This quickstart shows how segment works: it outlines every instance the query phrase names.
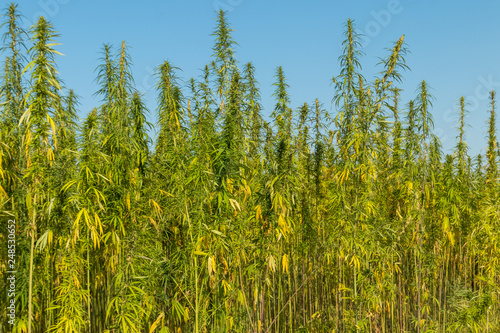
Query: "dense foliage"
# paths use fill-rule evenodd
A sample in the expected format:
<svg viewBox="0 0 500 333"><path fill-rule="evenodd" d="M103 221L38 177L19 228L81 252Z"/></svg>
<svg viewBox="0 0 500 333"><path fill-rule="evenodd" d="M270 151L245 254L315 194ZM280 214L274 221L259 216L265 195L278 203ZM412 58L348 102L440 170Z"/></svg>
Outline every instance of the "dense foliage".
<svg viewBox="0 0 500 333"><path fill-rule="evenodd" d="M381 62L379 77L369 83L361 73L361 46L352 20L346 22L339 74L332 79L333 115L328 114L318 100L295 109L291 105L284 69L276 68L275 103L269 122L265 122L253 64L240 65L235 57L232 30L223 11L218 14L213 55L199 79L181 85L177 68L167 61L157 67L157 138L153 141L143 98L134 87L131 64L125 43L117 50L105 44L97 74L101 103L80 122L77 95L64 87L56 68L58 34L43 16L28 32L22 30L16 5L12 4L5 14L3 53L5 57L1 80L0 177L1 250L0 290L7 290L7 220L16 220L16 319L13 332L464 332L500 332L500 251L499 154L495 125L495 92L491 92L487 156L469 156L465 139L467 104L461 97L456 148L451 156L442 154L439 139L433 135L432 100L426 82L422 82L414 99L405 104L400 99L402 75L406 68L404 35L394 44ZM9 331L6 292L0 296L0 331Z"/></svg>

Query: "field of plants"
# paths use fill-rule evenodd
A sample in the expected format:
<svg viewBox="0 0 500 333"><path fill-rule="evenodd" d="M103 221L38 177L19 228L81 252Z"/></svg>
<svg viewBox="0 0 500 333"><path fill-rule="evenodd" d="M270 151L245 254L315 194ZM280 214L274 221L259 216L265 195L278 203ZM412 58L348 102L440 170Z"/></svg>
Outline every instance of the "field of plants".
<svg viewBox="0 0 500 333"><path fill-rule="evenodd" d="M485 156L470 156L464 138L467 125L467 101L459 97L455 151L444 155L439 139L433 134L432 101L426 82L421 82L413 100L400 99L407 51L403 35L382 57L377 78L369 82L361 73L362 52L354 21L346 20L339 73L332 73L333 111L325 111L322 100L292 108L284 69L276 68L274 90L275 108L264 113L254 66L236 62L231 27L225 12L220 11L215 21L213 54L199 78L181 81L175 64L165 62L156 68L157 109L147 111L143 98L134 85L127 45L103 46L101 63L96 71L100 105L80 120L78 93L63 85L56 65L58 32L43 16L29 31L22 30L17 6L13 3L4 15L0 116L0 332L174 332L281 332L500 332L500 214L499 151L495 127L496 107L495 92L491 91ZM148 111L157 120L155 125L148 122Z"/></svg>

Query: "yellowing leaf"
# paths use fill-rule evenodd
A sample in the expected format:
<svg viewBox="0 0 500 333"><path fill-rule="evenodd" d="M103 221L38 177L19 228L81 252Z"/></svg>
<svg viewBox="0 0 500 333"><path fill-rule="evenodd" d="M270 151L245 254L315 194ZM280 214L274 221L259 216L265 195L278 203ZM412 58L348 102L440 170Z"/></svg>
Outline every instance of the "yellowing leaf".
<svg viewBox="0 0 500 333"><path fill-rule="evenodd" d="M449 231L449 219L446 215L443 219L442 228L443 228L443 232L445 232L445 233Z"/></svg>
<svg viewBox="0 0 500 333"><path fill-rule="evenodd" d="M289 273L288 272L289 264L289 260L287 255L285 254L283 254L282 259L282 268L283 272Z"/></svg>
<svg viewBox="0 0 500 333"><path fill-rule="evenodd" d="M360 265L359 257L355 255L353 255L349 264L353 264L354 262L354 266L359 269Z"/></svg>
<svg viewBox="0 0 500 333"><path fill-rule="evenodd" d="M214 260L212 256L209 256L208 259L208 265L207 263L209 275L211 276L216 272L215 268L215 265Z"/></svg>
<svg viewBox="0 0 500 333"><path fill-rule="evenodd" d="M157 214L160 214L162 211L161 207L159 205L155 200L151 199L149 201L149 207L154 208L154 209Z"/></svg>
<svg viewBox="0 0 500 333"><path fill-rule="evenodd" d="M274 272L276 271L276 263L274 258L271 254L268 258L268 263L269 267L273 273Z"/></svg>
<svg viewBox="0 0 500 333"><path fill-rule="evenodd" d="M447 232L447 236L452 246L455 244L455 240L452 232L448 231L450 232Z"/></svg>
<svg viewBox="0 0 500 333"><path fill-rule="evenodd" d="M159 229L157 224L153 218L151 217L149 217L149 219L151 223L155 228L158 233L159 231Z"/></svg>
<svg viewBox="0 0 500 333"><path fill-rule="evenodd" d="M224 294L225 294L232 289L230 284L225 280L221 280L223 281L221 282L224 289Z"/></svg>
<svg viewBox="0 0 500 333"><path fill-rule="evenodd" d="M232 199L229 199L229 201L232 207L235 211L241 211L240 205L239 204L236 200Z"/></svg>
<svg viewBox="0 0 500 333"><path fill-rule="evenodd" d="M149 330L149 333L152 333L156 328L157 327L158 327L160 323L162 318L164 318L165 314L162 312L151 326Z"/></svg>
<svg viewBox="0 0 500 333"><path fill-rule="evenodd" d="M125 198L125 203L127 210L128 211L130 212L131 205L130 202L130 195L128 192Z"/></svg>
<svg viewBox="0 0 500 333"><path fill-rule="evenodd" d="M282 230L284 234L287 232L288 228L288 226L286 222L284 217L281 215L279 215L278 220L278 224L279 226Z"/></svg>
<svg viewBox="0 0 500 333"><path fill-rule="evenodd" d="M232 186L233 182L232 179L228 178L227 181L227 188L230 193L233 193L233 184Z"/></svg>
<svg viewBox="0 0 500 333"><path fill-rule="evenodd" d="M259 206L258 204L255 208L255 213L256 211L255 215L256 221L261 221L262 219L262 212L260 204Z"/></svg>

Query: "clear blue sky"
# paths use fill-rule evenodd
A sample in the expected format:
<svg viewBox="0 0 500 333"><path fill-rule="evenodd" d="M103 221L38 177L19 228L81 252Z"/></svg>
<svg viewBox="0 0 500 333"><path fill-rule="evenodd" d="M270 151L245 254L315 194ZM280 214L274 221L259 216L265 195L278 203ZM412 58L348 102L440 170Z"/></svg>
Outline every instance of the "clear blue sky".
<svg viewBox="0 0 500 333"><path fill-rule="evenodd" d="M228 10L228 19L235 31L232 36L239 44L235 53L241 64L252 61L255 67L267 116L274 106L272 83L277 66L283 66L289 85L293 109L318 97L329 112L336 113L331 104L334 88L330 85L332 76L338 74L338 60L344 25L348 18L353 18L360 32L366 35L362 64L365 77L370 79L381 69L374 66L380 58L388 54L385 48L389 47L403 34L411 52L406 59L411 71L404 75L404 103L414 96L419 82L425 78L435 98L433 112L436 130L447 153L455 145L458 101L463 94L469 102L467 139L472 155L485 151L488 110L487 91L500 88L500 19L500 2L492 0L467 1L385 0L328 1L204 0L21 0L18 7L28 21L34 22L38 16L44 15L61 34L58 50L66 55L57 59L60 74L67 87L73 89L81 98L81 118L100 102L92 95L97 89L94 70L98 66L103 44L110 43L117 49L123 39L130 48L134 76L138 89L144 92L150 112L150 121L154 121L156 95L150 73L166 59L183 70L179 74L186 82L192 77L199 78L202 68L210 61L217 8ZM2 1L3 9L11 2Z"/></svg>

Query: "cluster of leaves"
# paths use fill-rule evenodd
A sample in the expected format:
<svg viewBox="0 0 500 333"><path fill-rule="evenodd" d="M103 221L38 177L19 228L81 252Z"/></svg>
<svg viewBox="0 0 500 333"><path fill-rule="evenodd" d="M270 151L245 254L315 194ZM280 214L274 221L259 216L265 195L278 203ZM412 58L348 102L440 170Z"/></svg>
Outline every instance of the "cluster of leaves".
<svg viewBox="0 0 500 333"><path fill-rule="evenodd" d="M352 20L346 22L340 73L332 79L335 117L331 118L318 101L292 109L284 69L277 68L274 96L277 100L269 122L265 122L253 64L239 65L234 56L235 43L224 12L218 13L212 61L204 68L202 77L182 86L175 66L166 61L157 68L157 139L152 141L143 98L134 87L126 44L115 51L105 44L97 79L102 103L79 122L77 94L63 86L56 68L56 32L43 16L27 33L20 28L17 7L13 3L6 12L4 41L5 65L2 75L0 145L0 215L3 227L9 219L16 219L16 254L0 249L0 290L6 290L7 259L15 258L17 271L15 332L415 332L500 331L500 250L498 150L495 125L495 92L491 92L487 159L469 156L464 138L466 110L463 96L460 100L459 133L454 154L443 155L438 138L432 134L431 100L425 80L419 87L417 96L403 107L400 101L402 74L406 69L404 35L390 49L377 78L370 83L361 74L361 46ZM11 329L5 310L0 316L0 331ZM9 300L4 292L0 297L0 306L5 309ZM7 244L6 232L0 233L1 244Z"/></svg>

